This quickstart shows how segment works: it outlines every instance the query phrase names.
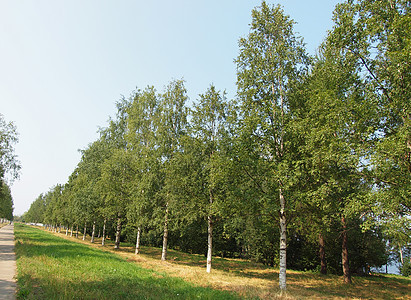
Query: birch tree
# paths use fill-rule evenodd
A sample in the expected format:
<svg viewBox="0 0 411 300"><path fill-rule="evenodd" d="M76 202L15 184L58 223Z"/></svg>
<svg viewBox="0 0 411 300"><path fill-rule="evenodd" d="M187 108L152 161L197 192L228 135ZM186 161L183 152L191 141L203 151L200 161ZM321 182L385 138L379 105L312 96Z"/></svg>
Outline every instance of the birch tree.
<svg viewBox="0 0 411 300"><path fill-rule="evenodd" d="M222 170L224 167L224 161L227 157L224 152L224 140L227 135L226 119L228 116L228 107L224 92L217 91L212 84L205 94L201 94L198 103L194 104L194 108L191 112L191 125L190 129L191 137L185 140L184 149L176 159L176 164L178 166L172 176L175 182L174 188L181 191L181 196L185 193L186 198L178 210L188 215L183 217L185 219L191 219L196 216L206 219L207 225L207 263L206 272L211 273L211 266L213 247L213 228L218 216L221 215L221 202L225 200L224 189L224 176Z"/></svg>
<svg viewBox="0 0 411 300"><path fill-rule="evenodd" d="M135 253L139 254L140 239L142 230L149 225L153 210L153 204L159 190L161 179L157 177L159 173L157 168L159 163L156 154L156 118L158 118L158 96L154 87L148 87L142 91L138 91L134 94L132 102L128 112L128 132L126 138L131 154L135 160L136 166L136 171L132 187L132 202L129 207L127 214L128 221L135 226L137 230L136 239L136 246Z"/></svg>
<svg viewBox="0 0 411 300"><path fill-rule="evenodd" d="M172 167L172 159L175 153L181 149L180 144L180 139L186 134L187 118L187 109L185 105L188 98L186 89L182 80L174 80L166 88L165 92L161 95L159 107L159 117L157 120L157 134L156 138L158 145L158 157L162 167L158 171L162 172L163 179ZM164 183L159 195L159 208L163 210L164 222L163 229L163 243L161 260L166 260L167 252L168 235L169 225L169 216L173 198L178 197L177 195L172 195L170 191L173 185L173 180L171 179Z"/></svg>
<svg viewBox="0 0 411 300"><path fill-rule="evenodd" d="M352 56L360 67L362 76L367 84L367 91L368 97L373 98L378 110L379 123L376 132L376 142L370 145L371 161L373 172L365 175L373 178L378 191L371 196L368 209L370 220L386 228L390 228L389 222L395 222L400 218L411 218L411 191L409 187L411 182L411 90L410 86L411 78L411 35L410 2L405 0L363 1L356 0L344 3L337 6L334 17L335 25L329 36L344 56Z"/></svg>
<svg viewBox="0 0 411 300"><path fill-rule="evenodd" d="M20 162L19 162L15 153L14 145L18 142L18 135L16 127L12 122L6 122L2 114L0 114L0 180L5 180L5 175L9 174L11 176L10 179L13 180L18 178L21 167Z"/></svg>
<svg viewBox="0 0 411 300"><path fill-rule="evenodd" d="M105 203L103 214L116 220L115 230L116 232L115 244L114 248L119 250L122 226L126 217L127 205L129 203L131 195L130 188L130 183L133 177L133 156L129 153L125 136L127 133L128 110L131 102L123 98L117 103L117 112L116 119L110 121L108 127L101 131L101 139L108 147L110 153L102 165L101 173L100 190Z"/></svg>
<svg viewBox="0 0 411 300"><path fill-rule="evenodd" d="M110 154L108 146L102 139L98 139L98 140L89 145L88 148L82 151L82 157L77 169L78 175L76 181L83 182L82 189L86 193L84 201L86 202L86 208L88 219L92 224L91 242L93 243L94 241L96 230L96 222L100 219L102 214L103 198L100 191L99 184L101 180L101 172L102 166L106 159L108 159Z"/></svg>
<svg viewBox="0 0 411 300"><path fill-rule="evenodd" d="M277 183L277 199L278 207L280 231L280 268L279 283L281 291L286 289L286 231L287 189L290 185L290 178L293 174L291 167L290 152L288 146L291 140L291 130L287 130L293 112L289 97L292 89L293 82L297 81L305 70L307 59L303 45L302 40L293 33L293 21L287 16L279 6L269 6L266 2L262 2L261 7L252 10L252 20L250 32L246 38L239 39L240 53L236 61L238 70L237 75L237 81L239 96L241 101L244 120L244 126L250 126L253 140L260 148L260 158L264 160L270 165L271 173Z"/></svg>
<svg viewBox="0 0 411 300"><path fill-rule="evenodd" d="M350 140L354 141L357 136L356 147L351 147L351 152L355 151L357 157L362 144L362 158L355 167L365 181L372 182L374 187L364 201L357 201L350 210L361 212L363 217L368 217L364 229L377 225L387 228L395 228L395 222L400 218L409 218L411 209L410 201L411 197L410 190L411 175L410 90L409 86L411 65L410 47L411 23L409 16L409 1L394 0L374 1L347 1L338 5L335 10L333 19L335 23L326 40L328 52L328 59L341 64L333 71L347 74L344 69L350 68L351 78L358 78L351 82L351 91L356 90L357 101L346 104L346 110L357 122L347 122L351 135ZM365 117L365 121L358 123L358 116ZM335 87L342 84L334 83ZM394 226L389 226L392 221ZM374 109L370 114L370 108Z"/></svg>
<svg viewBox="0 0 411 300"><path fill-rule="evenodd" d="M0 219L5 219L10 221L13 220L13 201L10 190L9 186L0 179Z"/></svg>

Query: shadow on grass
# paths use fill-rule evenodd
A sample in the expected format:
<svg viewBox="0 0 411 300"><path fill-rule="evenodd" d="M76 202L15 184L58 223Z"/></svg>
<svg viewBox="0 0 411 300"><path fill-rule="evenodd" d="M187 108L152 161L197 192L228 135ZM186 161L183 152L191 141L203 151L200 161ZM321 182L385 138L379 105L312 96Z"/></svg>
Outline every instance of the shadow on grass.
<svg viewBox="0 0 411 300"><path fill-rule="evenodd" d="M243 274L244 270L254 269L263 270L273 270L273 268L249 261L244 260L230 259L218 257L212 257L212 266L213 270L217 270L229 272L237 272ZM171 263L180 265L196 267L202 267L206 268L206 259L205 255L184 253L177 250L168 249L167 254L167 261ZM140 250L141 255L146 256L152 259L160 259L162 248L148 247L142 246ZM131 247L123 247L121 251L129 253L134 253L135 249Z"/></svg>

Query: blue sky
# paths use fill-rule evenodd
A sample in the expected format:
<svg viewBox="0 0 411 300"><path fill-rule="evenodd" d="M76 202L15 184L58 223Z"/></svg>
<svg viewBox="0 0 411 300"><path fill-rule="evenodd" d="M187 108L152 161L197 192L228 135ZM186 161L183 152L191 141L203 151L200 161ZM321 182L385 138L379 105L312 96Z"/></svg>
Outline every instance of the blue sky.
<svg viewBox="0 0 411 300"><path fill-rule="evenodd" d="M0 111L7 121L13 121L17 127L20 141L16 148L22 167L21 178L12 185L15 214L20 215L27 210L36 197L58 183L64 184L80 159L77 149L84 149L90 143L98 138L97 128L106 126L108 118L115 115L115 102L123 95L127 98L136 87L142 88L153 84L160 92L171 79L185 79L190 101L195 101L199 93L203 93L212 82L219 89L227 91L228 97L235 97L236 68L233 61L238 55L238 39L247 35L251 18L251 10L262 1L225 0L123 1L93 0L84 1L22 0L0 0ZM282 5L286 13L297 22L295 29L304 39L309 53L314 54L316 49L332 26L332 12L337 0L312 0L267 1Z"/></svg>

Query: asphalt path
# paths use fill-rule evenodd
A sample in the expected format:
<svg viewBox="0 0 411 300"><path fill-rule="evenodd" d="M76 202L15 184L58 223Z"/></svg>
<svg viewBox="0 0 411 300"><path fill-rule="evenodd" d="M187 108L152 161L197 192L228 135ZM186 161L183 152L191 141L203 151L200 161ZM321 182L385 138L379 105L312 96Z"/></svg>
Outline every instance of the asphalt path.
<svg viewBox="0 0 411 300"><path fill-rule="evenodd" d="M15 276L16 274L16 258L14 250L14 225L13 224L0 228L0 300L15 300L16 284Z"/></svg>

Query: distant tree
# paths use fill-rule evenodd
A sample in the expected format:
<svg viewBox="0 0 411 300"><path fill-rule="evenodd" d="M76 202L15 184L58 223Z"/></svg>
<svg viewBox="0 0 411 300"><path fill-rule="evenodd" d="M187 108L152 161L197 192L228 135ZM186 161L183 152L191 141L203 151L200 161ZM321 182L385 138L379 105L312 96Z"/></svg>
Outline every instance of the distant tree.
<svg viewBox="0 0 411 300"><path fill-rule="evenodd" d="M15 125L11 122L7 123L4 119L3 115L0 114L0 180L4 181L6 174L10 174L10 179L11 181L18 178L21 167L19 162L15 153L14 145L18 142L18 136L17 131Z"/></svg>
<svg viewBox="0 0 411 300"><path fill-rule="evenodd" d="M108 152L107 157L101 165L100 194L104 199L104 207L102 210L102 215L107 218L116 219L115 249L120 248L121 235L122 227L127 214L127 206L131 199L131 194L130 185L133 180L134 170L132 166L134 162L127 141L125 137L128 131L128 112L132 101L123 98L116 104L117 108L116 119L109 121L109 126L101 131L101 141L106 145Z"/></svg>
<svg viewBox="0 0 411 300"><path fill-rule="evenodd" d="M84 200L86 204L85 211L87 211L87 220L92 223L91 243L94 241L96 230L96 223L102 216L104 200L101 194L101 190L99 186L100 182L103 163L110 157L110 153L108 145L101 139L98 140L89 145L88 148L82 151L82 158L78 165L78 175L77 180L82 183L82 189L86 194Z"/></svg>
<svg viewBox="0 0 411 300"><path fill-rule="evenodd" d="M45 201L45 206L46 206L44 214L44 221L53 227L56 232L63 221L63 216L59 208L59 204L60 202L63 189L63 185L58 184L53 187L46 193L44 197Z"/></svg>
<svg viewBox="0 0 411 300"><path fill-rule="evenodd" d="M5 219L11 221L13 220L13 201L10 190L9 186L5 183L0 180L0 217L1 219Z"/></svg>
<svg viewBox="0 0 411 300"><path fill-rule="evenodd" d="M45 207L46 209L44 195L40 194L36 199L35 201L31 203L29 210L25 213L24 218L26 222L40 223L44 223L45 213Z"/></svg>
<svg viewBox="0 0 411 300"><path fill-rule="evenodd" d="M121 149L115 149L109 159L105 160L102 166L102 171L100 183L104 200L105 211L104 214L110 218L116 219L116 229L115 249L119 249L122 228L125 223L127 214L127 209L129 204L132 200L132 186L131 188L135 173L135 168L133 165L133 156L125 150Z"/></svg>

